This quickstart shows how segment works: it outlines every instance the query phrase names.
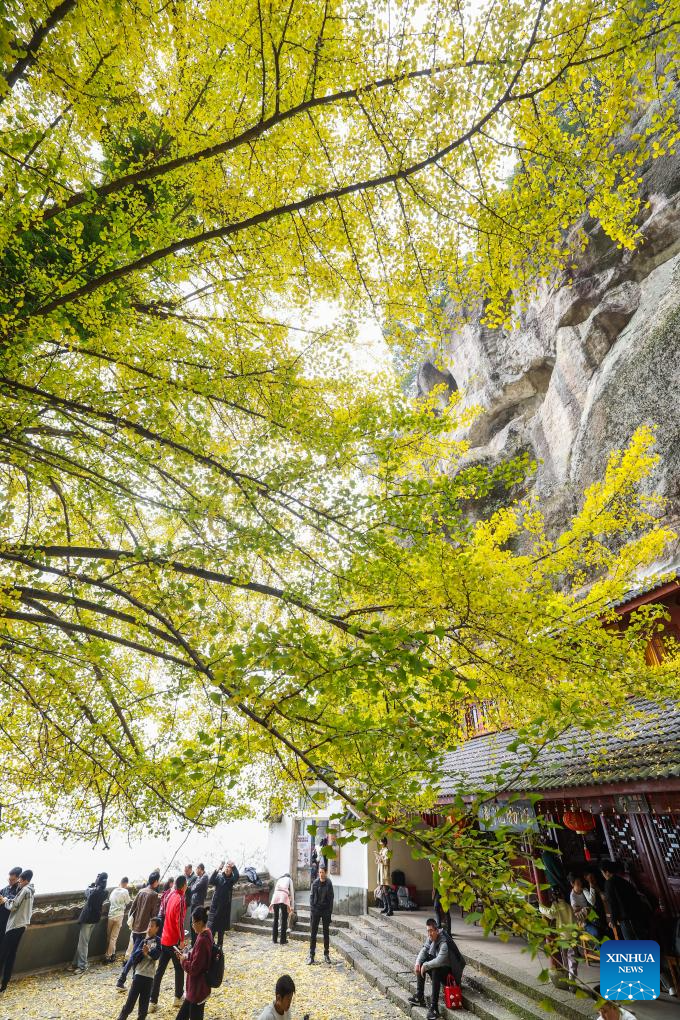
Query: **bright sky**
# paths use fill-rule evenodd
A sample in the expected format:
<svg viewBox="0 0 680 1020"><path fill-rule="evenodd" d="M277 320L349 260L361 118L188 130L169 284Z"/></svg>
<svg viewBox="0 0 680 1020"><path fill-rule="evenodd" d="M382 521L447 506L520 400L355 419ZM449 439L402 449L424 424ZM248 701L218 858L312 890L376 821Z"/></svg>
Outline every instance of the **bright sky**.
<svg viewBox="0 0 680 1020"><path fill-rule="evenodd" d="M233 859L239 868L249 864L262 869L265 859L268 825L254 820L241 820L218 826L208 834L193 833L188 836L176 830L168 837L157 837L150 831L148 836L130 843L122 836L112 837L110 849L93 848L88 844L72 842L64 843L52 834L47 840L35 835L19 838L8 835L0 837L0 882L4 886L9 868L19 866L34 870L34 884L37 893L82 890L93 881L99 872L106 871L111 884L116 884L126 874L131 881L145 876L156 867L173 876L188 863L204 863L209 871L224 859Z"/></svg>

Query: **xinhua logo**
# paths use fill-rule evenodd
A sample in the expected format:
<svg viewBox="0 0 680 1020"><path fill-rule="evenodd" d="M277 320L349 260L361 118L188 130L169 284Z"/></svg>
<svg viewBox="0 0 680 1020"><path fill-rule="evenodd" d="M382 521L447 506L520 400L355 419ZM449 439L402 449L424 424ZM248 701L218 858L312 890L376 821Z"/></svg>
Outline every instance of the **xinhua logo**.
<svg viewBox="0 0 680 1020"><path fill-rule="evenodd" d="M601 950L600 979L600 992L604 998L614 1000L654 1000L660 995L660 947L656 942L647 940L634 941L608 941L603 944Z"/></svg>

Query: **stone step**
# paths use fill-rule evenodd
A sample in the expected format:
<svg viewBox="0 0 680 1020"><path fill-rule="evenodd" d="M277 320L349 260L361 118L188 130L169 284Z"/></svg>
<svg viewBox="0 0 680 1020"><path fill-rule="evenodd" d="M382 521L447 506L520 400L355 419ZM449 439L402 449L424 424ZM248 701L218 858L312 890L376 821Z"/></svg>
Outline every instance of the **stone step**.
<svg viewBox="0 0 680 1020"><path fill-rule="evenodd" d="M495 979L479 973L469 964L465 972L463 984L463 997L469 1009L481 1016L496 1015L487 1013L484 999L490 999L502 1006L509 1006L507 1014L527 1020L545 1020L545 1012L537 1002L515 989L511 990ZM397 980L406 984L412 992L416 986L413 969L416 953L422 943L412 946L401 940L390 938L389 922L385 922L384 930L368 925L357 925L355 929L367 944L369 957L379 959L381 955L393 961Z"/></svg>
<svg viewBox="0 0 680 1020"><path fill-rule="evenodd" d="M577 998L570 993L540 982L528 974L490 955L493 951L493 943L488 943L482 950L466 945L463 950L467 963L463 985L465 1001L466 993L471 1011L483 1016L487 1000L503 1003L515 1017L532 1018L556 1015L562 1020L580 1020L593 1015L592 1000ZM373 929L373 942L375 935L381 936L390 948L409 949L415 955L422 945L422 940L412 926L395 915L388 919L372 907L368 915L360 919L365 926ZM476 1001L476 996L481 996L484 1001ZM397 959L404 960L400 952Z"/></svg>
<svg viewBox="0 0 680 1020"><path fill-rule="evenodd" d="M351 916L334 914L332 918L332 925L339 928L349 928L352 919ZM302 921L306 922L310 922L310 908L305 905L295 909L298 915L298 923Z"/></svg>
<svg viewBox="0 0 680 1020"><path fill-rule="evenodd" d="M241 931L249 931L256 934L261 934L271 937L273 929L273 921L272 917L262 920L245 915L234 925L235 929ZM299 919L294 929L288 929L288 937L294 937L299 940L309 940L310 936L310 926L309 921ZM335 921L332 922L330 929L331 936L336 935L339 929L335 925ZM320 926L319 935L321 938L322 930Z"/></svg>
<svg viewBox="0 0 680 1020"><path fill-rule="evenodd" d="M408 1000L411 992L396 980L394 976L370 960L356 943L348 938L348 933L344 931L334 940L332 949L344 956L347 960L369 983L377 988L407 1016L417 1020L425 1020L427 1013L426 1008L411 1004ZM440 1014L448 1020L471 1018L471 1014L465 1009L450 1011L440 1004Z"/></svg>
<svg viewBox="0 0 680 1020"><path fill-rule="evenodd" d="M440 1002L440 1013L447 1018L476 1016L484 1020L548 1020L552 1016L564 1020L580 1020L593 1015L592 1000L575 1000L574 996L532 979L530 975L519 971L473 947L472 953L466 945L465 954L468 962L463 979L463 1010L449 1011ZM372 909L368 915L348 918L346 926L336 927L336 917L331 928L331 954L338 952L359 972L407 1015L418 1020L424 1020L427 1011L409 1003L408 998L417 989L413 967L415 958L423 943L420 933L395 915L389 918ZM271 938L272 920L261 921L245 917L235 925L236 930ZM301 910L298 914L298 928L288 934L292 940L309 942L309 913ZM488 945L489 952L493 952L493 944Z"/></svg>
<svg viewBox="0 0 680 1020"><path fill-rule="evenodd" d="M271 915L267 918L263 920L249 916L246 914L239 919L239 922L243 922L250 923L268 928L270 932L273 927L273 919ZM309 932L310 928L310 923L309 918L301 918L299 916L294 930L300 931L305 931ZM288 930L293 930L289 928Z"/></svg>
<svg viewBox="0 0 680 1020"><path fill-rule="evenodd" d="M271 940L272 936L270 928L269 930L263 925L257 925L238 920L232 927L236 931L269 938ZM296 941L309 942L309 932L288 931L287 938L292 941Z"/></svg>

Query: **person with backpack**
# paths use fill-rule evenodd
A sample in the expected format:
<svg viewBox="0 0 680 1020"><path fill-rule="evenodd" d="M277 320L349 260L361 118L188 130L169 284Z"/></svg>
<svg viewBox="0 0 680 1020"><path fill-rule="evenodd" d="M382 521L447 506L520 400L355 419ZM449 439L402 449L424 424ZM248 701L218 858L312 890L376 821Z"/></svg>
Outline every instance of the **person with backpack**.
<svg viewBox="0 0 680 1020"><path fill-rule="evenodd" d="M221 949L223 944L224 932L231 929L231 912L233 888L239 879L239 872L234 862L229 860L225 865L224 860L210 877L209 882L215 889L210 906L208 925Z"/></svg>
<svg viewBox="0 0 680 1020"><path fill-rule="evenodd" d="M131 1015L138 1000L138 1020L145 1020L148 1014L149 1004L157 962L161 954L160 933L161 929L159 917L152 917L149 922L145 938L139 942L131 954L131 961L133 972L133 981L126 1001L119 1015L118 1020L124 1020Z"/></svg>
<svg viewBox="0 0 680 1020"><path fill-rule="evenodd" d="M274 943L279 942L279 920L280 922L280 942L282 946L288 942L287 933L289 912L294 911L294 886L290 874L286 873L278 879L275 885L269 911L273 913L273 929L272 938Z"/></svg>
<svg viewBox="0 0 680 1020"><path fill-rule="evenodd" d="M174 973L174 1007L181 1006L184 989L184 972L175 951L178 947L181 951L185 945L184 921L186 909L185 892L187 880L184 874L176 878L173 889L167 901L164 921L161 936L161 957L154 977L149 1008L149 1013L155 1013L158 1008L158 1001L162 980L169 963L172 962Z"/></svg>
<svg viewBox="0 0 680 1020"><path fill-rule="evenodd" d="M408 999L411 1004L425 1006L425 976L430 975L432 986L431 1002L426 1020L434 1020L440 1015L438 1006L440 990L451 973L457 984L461 982L465 961L453 938L443 928L439 928L434 918L428 918L426 922L427 935L423 946L416 960L414 969L417 979L417 992Z"/></svg>
<svg viewBox="0 0 680 1020"><path fill-rule="evenodd" d="M88 969L88 955L90 938L95 927L102 918L102 907L107 895L107 873L100 873L85 892L86 901L78 919L79 929L79 937L73 961L68 969L81 976Z"/></svg>
<svg viewBox="0 0 680 1020"><path fill-rule="evenodd" d="M182 952L179 948L175 948L175 956L179 964L187 976L186 994L175 1020L203 1020L205 1003L211 993L211 987L216 987L215 962L221 959L222 975L223 976L224 959L220 948L214 945L213 934L207 925L208 913L205 907L195 907L192 916L192 926L196 934L196 939L192 948Z"/></svg>
<svg viewBox="0 0 680 1020"><path fill-rule="evenodd" d="M30 869L22 871L19 881L19 889L17 893L8 903L9 917L6 923L6 929L0 947L0 993L4 993L11 978L18 948L26 928L30 925L33 909L34 896L33 873ZM7 906L6 901L0 896L0 905Z"/></svg>
<svg viewBox="0 0 680 1020"><path fill-rule="evenodd" d="M132 957L135 950L146 936L150 919L158 915L159 902L158 887L160 880L160 875L158 871L153 871L149 876L147 885L138 891L130 909L129 917L132 939L132 951L117 980L116 987L120 993L124 992L127 974L132 968Z"/></svg>

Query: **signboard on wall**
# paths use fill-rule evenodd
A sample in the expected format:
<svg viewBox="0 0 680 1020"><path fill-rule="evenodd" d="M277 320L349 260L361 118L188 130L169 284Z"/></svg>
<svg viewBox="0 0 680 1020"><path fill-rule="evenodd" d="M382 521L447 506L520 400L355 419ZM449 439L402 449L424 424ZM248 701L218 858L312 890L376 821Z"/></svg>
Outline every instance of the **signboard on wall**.
<svg viewBox="0 0 680 1020"><path fill-rule="evenodd" d="M310 839L309 835L298 835L297 840L297 869L310 867L311 859Z"/></svg>
<svg viewBox="0 0 680 1020"><path fill-rule="evenodd" d="M536 813L532 802L528 800L518 800L511 802L498 802L481 804L478 813L481 830L493 831L503 828L516 832L536 831L537 827Z"/></svg>

